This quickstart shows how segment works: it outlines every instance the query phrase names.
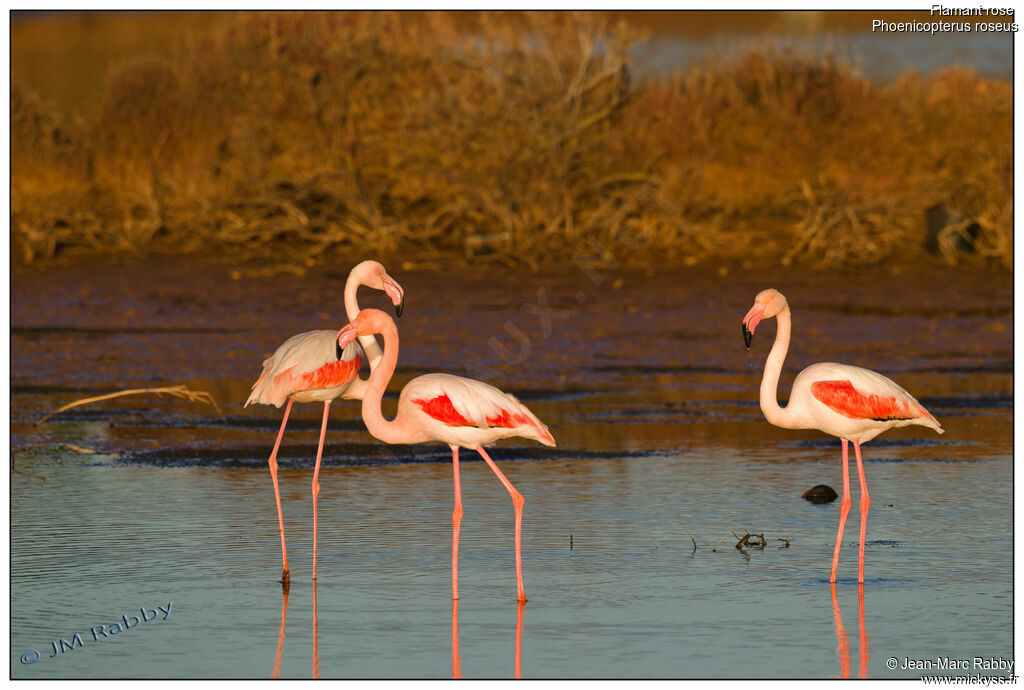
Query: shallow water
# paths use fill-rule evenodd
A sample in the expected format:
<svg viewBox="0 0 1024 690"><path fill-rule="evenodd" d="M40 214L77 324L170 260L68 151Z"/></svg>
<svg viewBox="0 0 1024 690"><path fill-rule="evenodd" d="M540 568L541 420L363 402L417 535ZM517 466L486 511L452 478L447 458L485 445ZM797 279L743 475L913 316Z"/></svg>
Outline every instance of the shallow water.
<svg viewBox="0 0 1024 690"><path fill-rule="evenodd" d="M553 430L558 449L508 440L491 454L526 499L522 551L528 603L516 605L511 500L485 464L463 451L459 609L450 603L451 467L446 447L387 447L366 434L354 403L333 404L320 483L318 585L312 586L311 476L321 411L318 405L296 406L281 450L281 486L293 586L285 599L280 588L280 539L266 462L282 411L241 407L263 355L294 331L340 325L342 273L322 271L301 279L231 281L226 267L154 265L15 272L12 308L12 675L17 678L76 677L692 677L918 677L921 671L886 668L887 659L1012 658L1012 288L1006 275L932 269L911 276L719 275L691 272L528 275L503 270L447 275L392 271L408 293L397 384L431 369L482 377L517 395ZM839 442L818 433L778 430L762 420L756 391L775 325L761 326L748 356L738 324L759 288L782 288L794 309L794 336L779 398L801 367L824 358L873 367L915 393L947 429L942 437L921 426L894 430L863 446L871 502L864 588L857 587L858 489L844 536L836 595L827 583L839 504L812 505L799 494L820 482L841 489ZM110 391L171 383L212 392L223 413L181 400L136 396L70 409L35 430L31 422L65 402ZM733 548L746 532L765 535L765 549ZM930 289L938 281L957 286L955 306ZM98 634L123 617L138 623L109 638ZM546 324L523 305L557 307ZM384 305L378 294L363 292L363 305ZM77 645L49 658L61 638Z"/></svg>

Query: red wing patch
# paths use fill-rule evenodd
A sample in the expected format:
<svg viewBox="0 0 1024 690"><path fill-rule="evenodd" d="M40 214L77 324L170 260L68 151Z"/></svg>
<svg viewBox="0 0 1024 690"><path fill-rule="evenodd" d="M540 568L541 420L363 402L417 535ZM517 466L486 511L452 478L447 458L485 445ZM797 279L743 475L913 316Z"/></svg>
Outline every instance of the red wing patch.
<svg viewBox="0 0 1024 690"><path fill-rule="evenodd" d="M811 385L811 392L814 397L834 411L847 417L855 419L869 419L879 421L887 421L913 419L923 415L917 410L911 401L902 400L891 396L865 395L856 390L849 380L834 381L817 381Z"/></svg>
<svg viewBox="0 0 1024 690"><path fill-rule="evenodd" d="M339 360L326 364L314 371L302 375L301 379L302 383L300 390L311 390L335 387L344 385L354 379L360 368L363 360L361 356L357 356L350 360Z"/></svg>
<svg viewBox="0 0 1024 690"><path fill-rule="evenodd" d="M494 427L500 427L513 429L528 424L532 425L533 423L527 416L520 414L510 414L507 410L501 409L499 415L494 417L487 417L486 420L488 424Z"/></svg>
<svg viewBox="0 0 1024 690"><path fill-rule="evenodd" d="M442 395L429 400L425 399L415 400L413 402L419 405L426 414L448 426L476 426L464 418L455 408L447 394Z"/></svg>
<svg viewBox="0 0 1024 690"><path fill-rule="evenodd" d="M424 399L412 401L421 407L425 413L449 426L477 426L463 417L454 406L447 394L428 400ZM486 418L487 424L491 427L498 427L514 429L524 425L533 425L534 423L525 415L511 412L501 408L498 415Z"/></svg>

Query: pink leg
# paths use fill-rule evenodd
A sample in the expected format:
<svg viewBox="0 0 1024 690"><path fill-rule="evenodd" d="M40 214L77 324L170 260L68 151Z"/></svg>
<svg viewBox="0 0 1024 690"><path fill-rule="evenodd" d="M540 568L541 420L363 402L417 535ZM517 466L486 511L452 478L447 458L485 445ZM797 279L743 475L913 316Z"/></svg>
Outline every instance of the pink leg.
<svg viewBox="0 0 1024 690"><path fill-rule="evenodd" d="M859 562L859 566L858 583L864 583L864 556L866 529L866 522L868 511L870 504L870 497L866 485L862 461L861 453L858 440L853 441L854 446L858 472L861 497L860 502L860 514L861 518L860 531Z"/></svg>
<svg viewBox="0 0 1024 690"><path fill-rule="evenodd" d="M843 466L843 496L840 508L840 518L834 553L830 579L830 583L835 583L839 555L844 528L848 513L852 503L849 490L848 451L848 441L842 438Z"/></svg>
<svg viewBox="0 0 1024 690"><path fill-rule="evenodd" d="M453 600L459 600L458 587L458 554L461 522L463 514L461 495L458 447L452 445L453 461L455 504L452 516L453 528L452 555L452 592Z"/></svg>
<svg viewBox="0 0 1024 690"><path fill-rule="evenodd" d="M320 436L312 486L312 490L314 509L314 537L313 580L316 581L317 531L317 500L320 489L318 481L318 477L327 424L330 402L328 400L325 405L321 431Z"/></svg>
<svg viewBox="0 0 1024 690"><path fill-rule="evenodd" d="M521 524L523 507L525 500L500 470L486 452L482 446L477 446L477 450L481 455L513 498L515 517L515 553L518 599L521 603L526 601L525 592L523 582L521 560Z"/></svg>
<svg viewBox="0 0 1024 690"><path fill-rule="evenodd" d="M281 581L286 593L288 588L290 579L286 550L282 508L277 475L278 464L276 458L293 401L289 398L282 422L281 427L269 460L269 465L274 487L279 523L282 547L283 565L283 572Z"/></svg>

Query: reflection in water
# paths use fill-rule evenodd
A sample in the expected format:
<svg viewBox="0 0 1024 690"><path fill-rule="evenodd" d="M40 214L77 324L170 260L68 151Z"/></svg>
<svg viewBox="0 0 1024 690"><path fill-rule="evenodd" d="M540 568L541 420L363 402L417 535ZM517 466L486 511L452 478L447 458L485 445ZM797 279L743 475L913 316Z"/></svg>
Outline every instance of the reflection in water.
<svg viewBox="0 0 1024 690"><path fill-rule="evenodd" d="M278 641L275 655L275 659L271 679L278 679L280 675L286 624L286 616L289 593L289 588L284 588ZM320 666L318 640L318 626L316 585L314 581L313 586L313 638L312 661L312 678L319 678Z"/></svg>
<svg viewBox="0 0 1024 690"><path fill-rule="evenodd" d="M866 631L864 607L864 586L862 582L858 584L859 610L859 628L860 636L859 640L860 650L860 657L859 678L868 678L869 655L870 651L868 637Z"/></svg>
<svg viewBox="0 0 1024 690"><path fill-rule="evenodd" d="M526 601L519 600L517 604L517 614L514 645L514 674L513 678L517 679L521 678L521 657L523 622ZM461 679L462 675L461 666L461 660L458 649L458 599L453 599L452 604L452 679Z"/></svg>
<svg viewBox="0 0 1024 690"><path fill-rule="evenodd" d="M515 668L514 678L518 679L521 678L521 644L525 601L519 600L517 603L517 621L516 626L514 668Z"/></svg>
<svg viewBox="0 0 1024 690"><path fill-rule="evenodd" d="M283 589L283 599L281 613L281 618L278 642L276 650L274 666L270 678L275 679L279 678L280 674L282 656L286 622L286 614L289 592L288 588Z"/></svg>
<svg viewBox="0 0 1024 690"><path fill-rule="evenodd" d="M458 651L458 599L452 599L452 675L453 679L461 679L461 662Z"/></svg>
<svg viewBox="0 0 1024 690"><path fill-rule="evenodd" d="M312 663L312 677L315 679L319 678L319 670L318 635L317 600L317 593L316 582L314 579L313 584L313 640Z"/></svg>
<svg viewBox="0 0 1024 690"><path fill-rule="evenodd" d="M844 679L849 678L849 643L846 631L843 625L837 597L836 586L833 581L831 588L833 611L833 618L836 629L837 641L837 652L839 656L840 666L840 677Z"/></svg>
<svg viewBox="0 0 1024 690"><path fill-rule="evenodd" d="M850 647L847 633L843 625L835 583L831 583L831 588L834 624L836 628L837 642L837 652L839 656L840 668L840 677L845 679L850 677ZM868 673L870 648L866 629L864 611L864 592L863 583L859 583L858 587L859 607L859 663L858 678L868 678Z"/></svg>

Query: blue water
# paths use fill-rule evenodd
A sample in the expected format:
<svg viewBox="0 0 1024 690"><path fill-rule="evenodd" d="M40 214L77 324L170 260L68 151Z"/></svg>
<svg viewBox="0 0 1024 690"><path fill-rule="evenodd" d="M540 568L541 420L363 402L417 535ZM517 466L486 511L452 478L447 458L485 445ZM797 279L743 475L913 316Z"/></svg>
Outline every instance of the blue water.
<svg viewBox="0 0 1024 690"><path fill-rule="evenodd" d="M282 411L241 407L266 351L327 309L315 297L332 294L343 276L237 282L218 272L175 282L179 267L152 265L107 272L68 268L18 276L12 305L11 672L14 678L202 677L445 678L584 678L728 678L920 677L921 671L887 668L888 660L1012 658L1012 290L999 279L943 271L925 278L848 276L841 281L758 275L718 281L714 294L700 293L707 277L623 274L621 288L586 286L589 298L543 336L535 319L517 309L545 285L554 305L581 288L572 276L457 275L441 290L436 273L397 275L409 296L402 320L401 380L430 369L462 373L467 352L478 358L552 428L558 449L507 440L491 455L524 497L523 562L528 603L516 603L512 500L488 468L469 451L462 454L463 507L458 618L450 600L451 467L445 447L385 447L366 434L355 403L333 405L320 484L318 586L312 588L312 471L322 408L296 404L282 448L280 479L293 586L283 599L277 515L266 461ZM821 482L842 490L839 442L816 432L783 430L766 424L757 405L757 388L775 325L762 324L748 354L738 324L759 288L783 285L794 312L794 338L779 397L801 366L826 359L871 365L913 391L946 428L943 436L921 426L894 430L863 446L870 497L864 588L856 584L859 521L856 470L835 595L827 582L840 504L811 505L800 494ZM37 429L31 422L75 398L168 381L211 392L223 411L168 397L132 396L67 410ZM525 362L506 364L480 338L516 321L535 345ZM44 297L55 285L72 295L82 283L91 289L74 304ZM764 549L735 549L746 533L765 535ZM954 284L960 301L952 308L931 285ZM119 621L129 626L112 637L92 636ZM121 280L166 288L121 291Z"/></svg>
<svg viewBox="0 0 1024 690"><path fill-rule="evenodd" d="M838 478L838 449L788 451L784 460L775 444L761 442L748 451L720 447L645 458L514 462L510 449L493 454L526 499L524 528L524 569L528 602L523 609L520 660L522 677L830 677L862 674L877 678L918 676L884 668L886 658L986 655L1011 659L1011 464L1008 454L993 454L980 463L927 462L937 454L974 457L979 449L932 447L886 450L903 461L879 463L866 445L872 504L868 534L863 618L858 612L856 495L841 554L837 625L828 577L838 505L813 505L799 498L800 489ZM19 464L23 472L43 474L48 481L14 477L11 651L14 677L270 677L274 669L281 624L280 552L271 485L267 471L136 466L44 458ZM453 671L449 582L451 479L447 463L328 469L321 476L317 613L319 677L450 677ZM514 675L517 610L512 552L512 511L507 495L483 463L464 463L462 475L465 509L461 545L458 659L464 677L506 677ZM289 470L281 478L292 575L279 675L306 678L313 674L310 470ZM171 613L97 642L89 630L170 603ZM767 548L740 553L728 532L765 534ZM86 644L52 658L52 643L78 632ZM45 655L33 665L17 658L31 649ZM840 649L844 629L851 651ZM860 626L870 642L859 645ZM699 543L696 552L683 526Z"/></svg>

